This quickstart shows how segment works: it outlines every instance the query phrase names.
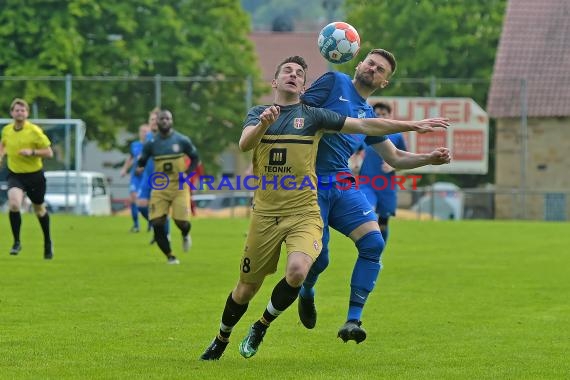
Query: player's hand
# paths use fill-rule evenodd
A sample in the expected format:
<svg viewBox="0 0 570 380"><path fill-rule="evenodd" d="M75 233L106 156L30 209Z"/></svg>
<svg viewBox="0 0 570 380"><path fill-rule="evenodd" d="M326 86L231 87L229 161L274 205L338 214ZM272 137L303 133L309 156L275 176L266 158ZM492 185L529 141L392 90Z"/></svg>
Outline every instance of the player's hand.
<svg viewBox="0 0 570 380"><path fill-rule="evenodd" d="M418 133L427 133L432 132L436 130L436 128L440 128L447 129L450 125L448 118L429 118L415 122L414 131Z"/></svg>
<svg viewBox="0 0 570 380"><path fill-rule="evenodd" d="M390 165L384 161L382 164L381 168L384 173L389 173L394 171L395 169Z"/></svg>
<svg viewBox="0 0 570 380"><path fill-rule="evenodd" d="M268 107L261 113L260 118L260 122L262 127L265 128L269 127L278 118L280 114L280 107L278 106L273 105L269 107Z"/></svg>
<svg viewBox="0 0 570 380"><path fill-rule="evenodd" d="M28 156L26 157L32 156L33 150L34 149L21 149L19 152L20 155L23 156Z"/></svg>
<svg viewBox="0 0 570 380"><path fill-rule="evenodd" d="M430 153L430 157L429 158L430 164L434 165L438 165L447 164L451 162L451 156L450 152L448 148L440 147Z"/></svg>

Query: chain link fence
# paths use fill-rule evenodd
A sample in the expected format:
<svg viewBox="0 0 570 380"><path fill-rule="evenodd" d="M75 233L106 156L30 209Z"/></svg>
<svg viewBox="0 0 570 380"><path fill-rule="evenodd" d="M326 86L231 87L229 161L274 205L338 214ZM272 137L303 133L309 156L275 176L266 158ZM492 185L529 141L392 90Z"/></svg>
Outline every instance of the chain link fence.
<svg viewBox="0 0 570 380"><path fill-rule="evenodd" d="M439 219L451 219L436 213L435 196L433 210L413 206L428 193L435 180L459 183L464 203L460 215L462 219L516 219L569 220L568 195L570 191L564 147L570 145L570 128L563 128L569 120L555 117L528 117L536 113L533 104L528 104L529 81L519 78L505 78L494 82L496 99L491 99L492 112L507 115L490 121L488 160L489 172L485 175L447 174L422 182L423 187L416 190L402 191L403 209L421 216L425 215ZM9 104L16 95L37 94L31 103L30 118L74 118L87 120L95 113L113 108L113 114L102 119L106 125L98 125L99 135L109 133L117 135L118 143L126 147L128 141L135 138L134 134L118 133L122 130L135 131L152 108L168 103L182 110L188 110L188 115L209 115L219 112L230 112L242 120L247 109L254 104L253 89L268 85L264 83L254 83L248 78L193 78L157 77L0 77L0 104L7 118ZM395 78L387 89L375 95L417 97L464 97L474 99L483 109L487 109L487 97L492 84L489 79L432 78ZM99 167L112 180L111 185L118 209L122 208L128 191L128 180L118 177L119 167L127 154L116 150L112 157L104 145L97 154L85 157L86 162L101 161ZM224 175L241 175L245 169L242 157L232 152L215 152ZM241 101L239 109L224 110L224 104L216 103L215 97L204 103L200 97L200 86L216 86L210 94L231 94ZM191 130L191 136L198 135L207 128L225 132L223 123L201 125ZM426 116L438 115L460 117L457 110L428 109L426 104ZM113 115L119 115L130 125L118 125L113 122ZM555 100L556 94L545 94L544 107ZM98 134L90 134L87 122L88 137L92 143L98 138ZM205 145L199 148L208 150L208 141L204 140ZM570 86L570 83L559 83L555 86ZM454 211L452 219L458 218L459 213ZM185 121L196 122L187 115Z"/></svg>

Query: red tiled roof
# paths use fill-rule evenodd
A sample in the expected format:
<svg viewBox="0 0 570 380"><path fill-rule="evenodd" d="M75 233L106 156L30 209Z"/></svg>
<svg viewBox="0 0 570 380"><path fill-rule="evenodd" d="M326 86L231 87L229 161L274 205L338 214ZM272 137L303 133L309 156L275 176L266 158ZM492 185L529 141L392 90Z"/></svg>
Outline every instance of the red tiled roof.
<svg viewBox="0 0 570 380"><path fill-rule="evenodd" d="M303 57L307 63L308 67L307 76L307 87L316 79L321 75L328 71L327 62L320 54L317 45L318 31L313 32L251 32L250 37L255 46L262 71L262 78L266 83L270 83L273 78L277 65L284 59L290 56L299 55ZM268 97L265 97L264 102L273 100L273 94Z"/></svg>
<svg viewBox="0 0 570 380"><path fill-rule="evenodd" d="M509 0L503 25L503 29L497 53L487 107L490 116L497 118L504 117L519 117L521 113L521 90L523 79L526 83L527 113L529 117L545 117L570 116L570 0L549 0L545 1L527 0Z"/></svg>

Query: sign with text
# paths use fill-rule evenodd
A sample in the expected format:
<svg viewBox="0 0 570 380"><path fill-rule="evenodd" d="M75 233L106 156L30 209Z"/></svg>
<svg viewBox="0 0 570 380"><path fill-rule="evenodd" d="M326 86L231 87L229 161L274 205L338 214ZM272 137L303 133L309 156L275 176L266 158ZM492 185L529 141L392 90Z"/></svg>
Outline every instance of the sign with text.
<svg viewBox="0 0 570 380"><path fill-rule="evenodd" d="M489 125L487 113L471 98L437 98L403 97L369 97L368 102L372 105L380 101L386 102L392 106L392 118L399 120L419 120L431 117L444 117L450 120L451 125L448 129L425 134L405 133L408 150L415 153L429 153L439 147L446 147L451 150L452 161L449 165L434 166L430 165L409 171L419 173L487 174L488 169L488 153Z"/></svg>

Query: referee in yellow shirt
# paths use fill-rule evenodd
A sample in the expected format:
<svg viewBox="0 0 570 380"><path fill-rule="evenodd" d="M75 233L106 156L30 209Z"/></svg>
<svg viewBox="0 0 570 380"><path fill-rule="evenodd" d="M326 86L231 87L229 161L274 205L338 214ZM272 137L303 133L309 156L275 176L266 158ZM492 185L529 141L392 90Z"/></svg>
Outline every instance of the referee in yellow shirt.
<svg viewBox="0 0 570 380"><path fill-rule="evenodd" d="M9 254L16 255L21 251L20 235L21 223L20 208L26 194L30 199L41 226L44 237L44 259L53 259L53 249L51 240L49 215L44 205L44 199L46 191L46 181L43 171L43 158L49 158L53 157L50 141L41 128L28 121L29 107L26 101L18 98L11 103L10 113L14 121L2 128L0 147L0 165L4 156L7 155L9 216L14 242Z"/></svg>

